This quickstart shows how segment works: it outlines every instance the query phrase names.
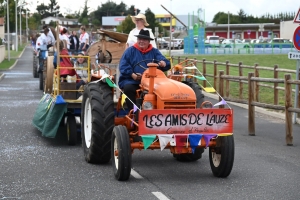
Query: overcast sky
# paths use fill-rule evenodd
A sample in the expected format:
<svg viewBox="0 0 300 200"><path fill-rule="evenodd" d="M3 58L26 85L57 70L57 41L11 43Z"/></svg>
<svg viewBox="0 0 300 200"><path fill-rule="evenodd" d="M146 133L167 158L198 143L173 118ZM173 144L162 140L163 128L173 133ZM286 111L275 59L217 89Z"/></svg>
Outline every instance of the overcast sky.
<svg viewBox="0 0 300 200"><path fill-rule="evenodd" d="M228 12L235 14L242 8L246 14L251 14L258 17L267 13L273 14L289 12L298 12L300 5L300 0L232 0L208 0L204 1L198 0L134 0L122 0L129 8L132 4L133 5L144 13L147 8L150 8L154 14L167 14L167 11L164 10L161 5L162 5L176 15L184 15L193 14L197 15L198 9L205 10L205 22L211 22L215 14L219 12ZM57 0L57 1L61 8L60 10L64 15L68 12L73 12L83 8L85 0L72 0L74 1L66 0ZM109 0L88 0L89 11L95 10L99 6L101 6L101 3L105 3ZM35 1L31 0L33 5L27 6L35 13L36 5L42 3L48 4L51 1L47 0L41 0ZM112 0L112 2L119 4L121 0Z"/></svg>

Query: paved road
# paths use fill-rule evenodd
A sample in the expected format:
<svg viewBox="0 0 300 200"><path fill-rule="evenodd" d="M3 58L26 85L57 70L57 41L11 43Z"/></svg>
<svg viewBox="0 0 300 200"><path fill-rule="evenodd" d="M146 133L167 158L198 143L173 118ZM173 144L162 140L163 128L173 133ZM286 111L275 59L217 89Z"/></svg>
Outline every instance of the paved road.
<svg viewBox="0 0 300 200"><path fill-rule="evenodd" d="M256 120L256 136L248 136L247 129L247 110L233 105L235 122L234 127L236 156L233 170L229 178L221 179L213 177L209 166L208 151L205 151L202 159L196 162L188 163L177 162L167 150L162 151L135 151L133 155L133 166L134 172L128 182L119 182L114 179L111 165L95 165L87 164L84 160L81 145L71 147L66 145L66 135L63 128L59 130L57 138L51 139L42 137L40 132L31 125L31 121L42 92L38 88L38 79L32 78L32 54L28 47L14 69L4 72L5 76L0 82L0 199L25 199L31 200L40 199L44 200L63 199L135 199L139 200L172 199L176 200L189 199L237 199L289 199L294 200L300 198L300 125L294 125L294 146L285 146L285 126L282 120L263 114L258 114Z"/></svg>

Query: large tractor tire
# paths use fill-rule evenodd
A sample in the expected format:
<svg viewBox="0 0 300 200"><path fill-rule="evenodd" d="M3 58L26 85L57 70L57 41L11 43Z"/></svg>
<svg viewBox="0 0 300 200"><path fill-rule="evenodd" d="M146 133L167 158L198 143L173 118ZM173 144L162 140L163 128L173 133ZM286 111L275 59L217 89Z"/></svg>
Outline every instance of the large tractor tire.
<svg viewBox="0 0 300 200"><path fill-rule="evenodd" d="M204 151L204 149L202 148L197 148L194 153L178 154L173 154L173 155L176 159L177 160L183 162L188 162L195 161L199 160L202 156L202 154ZM197 100L196 105L197 108L200 108L201 105L204 101L204 95L203 95L201 87L197 84L199 83L191 82L183 82L188 85L194 90L196 97Z"/></svg>
<svg viewBox="0 0 300 200"><path fill-rule="evenodd" d="M39 78L38 67L38 57L37 57L35 52L33 52L33 78Z"/></svg>
<svg viewBox="0 0 300 200"><path fill-rule="evenodd" d="M82 142L84 153L85 160L89 163L106 163L110 161L111 157L111 139L114 126L114 105L112 88L107 85L101 81L97 83L91 83L86 86L84 90L82 102L81 117L81 124Z"/></svg>
<svg viewBox="0 0 300 200"><path fill-rule="evenodd" d="M211 169L213 173L214 176L224 178L228 176L231 172L233 167L235 150L234 149L234 137L232 136L221 136L216 139L217 145L216 143L216 147L210 147L209 150L209 158Z"/></svg>
<svg viewBox="0 0 300 200"><path fill-rule="evenodd" d="M112 150L112 165L115 178L120 181L125 181L129 179L131 171L132 156L132 152L131 150L129 134L125 126L118 125L120 126L116 126L113 130L111 144Z"/></svg>

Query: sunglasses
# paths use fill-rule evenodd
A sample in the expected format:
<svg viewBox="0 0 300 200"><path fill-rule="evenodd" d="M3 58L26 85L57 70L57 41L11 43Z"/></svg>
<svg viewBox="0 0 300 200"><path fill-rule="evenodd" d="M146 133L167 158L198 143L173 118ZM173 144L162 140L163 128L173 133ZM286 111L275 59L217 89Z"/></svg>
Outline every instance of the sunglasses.
<svg viewBox="0 0 300 200"><path fill-rule="evenodd" d="M143 21L143 19L135 19L136 22L141 21Z"/></svg>

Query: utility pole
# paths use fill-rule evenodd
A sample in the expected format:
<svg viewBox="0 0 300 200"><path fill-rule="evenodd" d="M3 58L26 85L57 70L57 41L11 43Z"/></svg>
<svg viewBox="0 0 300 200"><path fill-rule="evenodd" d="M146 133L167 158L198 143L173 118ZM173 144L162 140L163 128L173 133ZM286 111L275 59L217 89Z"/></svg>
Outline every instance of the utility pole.
<svg viewBox="0 0 300 200"><path fill-rule="evenodd" d="M26 39L27 37L26 41L28 44L28 9L26 9Z"/></svg>
<svg viewBox="0 0 300 200"><path fill-rule="evenodd" d="M8 57L8 61L10 61L10 36L9 27L10 29L9 24L9 0L7 0L7 5L6 3L7 7L7 23L6 21L7 27L7 45Z"/></svg>
<svg viewBox="0 0 300 200"><path fill-rule="evenodd" d="M18 51L18 40L17 25L17 7L18 1L17 0L13 0L15 1L15 35L16 33L15 37L16 51Z"/></svg>
<svg viewBox="0 0 300 200"><path fill-rule="evenodd" d="M22 6L20 6L20 28L19 26L20 30L20 45L22 45L22 30L21 17L21 10Z"/></svg>
<svg viewBox="0 0 300 200"><path fill-rule="evenodd" d="M227 38L230 39L230 14L228 10L228 27Z"/></svg>

